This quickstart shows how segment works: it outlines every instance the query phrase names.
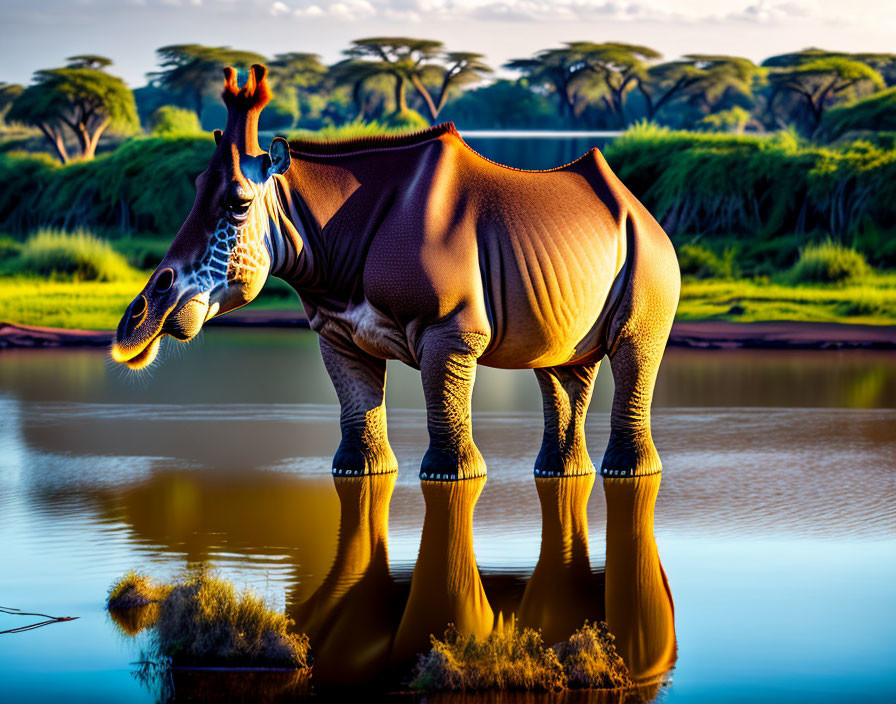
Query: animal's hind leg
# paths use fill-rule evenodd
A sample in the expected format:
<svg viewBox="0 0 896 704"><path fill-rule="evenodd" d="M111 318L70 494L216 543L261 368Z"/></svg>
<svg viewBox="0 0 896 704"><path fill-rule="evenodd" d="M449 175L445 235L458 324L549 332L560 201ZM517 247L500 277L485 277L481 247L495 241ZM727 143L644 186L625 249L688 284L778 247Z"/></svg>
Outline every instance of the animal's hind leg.
<svg viewBox="0 0 896 704"><path fill-rule="evenodd" d="M584 431L585 418L590 402L600 361L584 365L534 369L542 392L545 423L542 446L535 463L535 476L572 476L588 474L594 472L594 466L588 455Z"/></svg>
<svg viewBox="0 0 896 704"><path fill-rule="evenodd" d="M611 430L609 442L601 466L601 475L613 477L629 477L650 475L661 472L661 462L652 439L650 412L655 384L674 312L674 306L669 312L655 311L654 315L635 318L629 321L619 334L616 344L610 355L610 360L615 386L611 417Z"/></svg>
<svg viewBox="0 0 896 704"><path fill-rule="evenodd" d="M371 356L358 349L343 348L320 338L322 356L340 402L340 419L342 439L333 461L333 474L337 476L353 476L387 473L397 471L397 460L388 442L386 421L385 392L386 361Z"/></svg>

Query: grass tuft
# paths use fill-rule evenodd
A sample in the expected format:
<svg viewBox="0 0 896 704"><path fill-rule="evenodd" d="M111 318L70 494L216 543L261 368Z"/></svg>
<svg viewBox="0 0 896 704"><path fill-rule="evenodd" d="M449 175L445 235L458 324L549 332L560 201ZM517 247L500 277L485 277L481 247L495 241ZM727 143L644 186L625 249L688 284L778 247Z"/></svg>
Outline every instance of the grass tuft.
<svg viewBox="0 0 896 704"><path fill-rule="evenodd" d="M29 237L18 252L17 256L10 258L4 265L8 272L45 277L57 277L72 278L77 281L94 281L105 282L133 280L137 273L128 263L124 256L114 250L108 242L82 230L69 233L50 229L42 229Z"/></svg>
<svg viewBox="0 0 896 704"><path fill-rule="evenodd" d="M530 628L519 628L513 619L508 625L497 629L485 639L461 636L451 627L441 640L433 636L431 651L420 656L414 672L411 688L424 691L468 691L499 690L558 691L567 688L586 688L603 689L630 686L632 683L605 624L586 624L566 642L550 647L545 645L539 632Z"/></svg>
<svg viewBox="0 0 896 704"><path fill-rule="evenodd" d="M830 240L819 244L809 245L802 249L798 260L791 270L790 275L795 283L840 283L859 280L870 275L870 268L863 254Z"/></svg>
<svg viewBox="0 0 896 704"><path fill-rule="evenodd" d="M238 591L231 582L201 570L190 573L182 581L172 584L158 585L147 577L131 572L112 586L107 603L111 612L158 603L158 614L154 621L154 646L159 656L179 665L282 667L310 672L308 636L288 632L293 623L286 615L270 608L264 599L250 590Z"/></svg>
<svg viewBox="0 0 896 704"><path fill-rule="evenodd" d="M566 678L566 686L571 689L612 689L632 686L632 682L627 669L615 648L614 638L604 622L593 624L586 622L584 626L571 636L568 641L557 644L553 647L559 659Z"/></svg>
<svg viewBox="0 0 896 704"><path fill-rule="evenodd" d="M111 586L107 598L107 609L112 610L132 609L145 606L149 604L158 602L166 597L172 588L168 585L158 584L148 576L131 570Z"/></svg>

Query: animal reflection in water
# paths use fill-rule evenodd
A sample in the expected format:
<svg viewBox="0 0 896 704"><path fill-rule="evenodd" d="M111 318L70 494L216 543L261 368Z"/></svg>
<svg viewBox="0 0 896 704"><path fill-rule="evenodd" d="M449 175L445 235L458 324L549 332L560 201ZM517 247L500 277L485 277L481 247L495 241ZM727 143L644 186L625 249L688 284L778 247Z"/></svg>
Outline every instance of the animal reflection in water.
<svg viewBox="0 0 896 704"><path fill-rule="evenodd" d="M603 479L608 508L606 573L593 574L590 566L586 507L595 475L536 479L543 520L541 554L521 598L503 583L499 574L481 578L473 550L473 510L485 483L485 477L459 482L423 482L426 510L419 552L408 592L400 588L389 574L387 539L388 507L397 475L393 474L334 479L341 506L340 531L335 559L327 577L310 598L292 609L297 628L309 634L315 657L315 682L368 682L387 671L405 671L416 655L428 649L431 634L441 634L451 621L461 633L485 637L492 631L497 609L489 603L489 582L493 581L503 608L517 613L521 625L541 629L547 644L565 640L587 620L606 620L635 682L655 681L673 665L676 653L672 596L659 559L653 532L654 507L660 482L659 474L633 479Z"/></svg>
<svg viewBox="0 0 896 704"><path fill-rule="evenodd" d="M586 508L596 475L535 479L542 512L542 537L539 561L524 587L517 574L479 573L473 549L473 512L486 478L449 483L424 481L425 516L417 562L411 578L390 572L388 549L389 508L397 473L332 479L338 499L338 530L330 492L278 480L272 472L268 482L254 480L251 504L261 501L277 506L301 500L320 531L337 534L328 571L319 545L330 542L324 534L317 537L315 551L296 553L297 563L317 562L314 572L326 575L311 592L299 582L289 589L288 610L297 630L309 634L314 656L314 682L318 686L396 681L407 674L416 654L428 650L430 634L440 635L452 621L461 633L487 636L499 612L516 614L521 625L541 629L546 643L562 642L587 620L606 620L635 681L657 683L674 662L676 654L672 598L658 555L653 533L653 513L661 476L603 480L607 506L606 571L593 573L590 565ZM247 538L238 505L211 486L193 491L206 498L212 513L201 526L183 526L184 532ZM143 534L151 530L145 515L149 507L167 504L170 477L158 480L163 486L143 486L114 501L124 507L116 511ZM278 522L252 521L251 541L260 545L283 544L287 536ZM206 550L194 544L190 558L208 557ZM288 529L304 535L311 526L295 523ZM176 676L192 680L183 686L192 690L197 674ZM191 515L206 513L197 505L187 507ZM143 535L155 543L161 542L158 535ZM247 498L241 489L229 492ZM218 691L212 675L208 685ZM178 523L171 515L163 523Z"/></svg>

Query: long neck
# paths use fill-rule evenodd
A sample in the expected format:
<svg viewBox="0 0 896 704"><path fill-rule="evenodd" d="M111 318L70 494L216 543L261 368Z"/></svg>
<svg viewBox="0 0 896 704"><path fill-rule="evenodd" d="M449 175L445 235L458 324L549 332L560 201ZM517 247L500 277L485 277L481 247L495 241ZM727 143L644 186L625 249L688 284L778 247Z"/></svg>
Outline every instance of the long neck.
<svg viewBox="0 0 896 704"><path fill-rule="evenodd" d="M303 159L301 155L294 154L290 168L277 182L278 214L272 221L273 274L283 279L299 292L303 299L324 297L330 300L347 302L359 295L366 252L377 230L391 207L400 184L390 177L387 163L383 163L373 170L383 175L371 177L367 164L361 174L353 160Z"/></svg>
<svg viewBox="0 0 896 704"><path fill-rule="evenodd" d="M270 220L270 234L272 254L271 274L284 280L298 290L313 288L318 284L315 275L315 263L321 258L319 225L308 209L305 201L293 186L293 180L289 172L282 176L275 176L268 204L268 213Z"/></svg>

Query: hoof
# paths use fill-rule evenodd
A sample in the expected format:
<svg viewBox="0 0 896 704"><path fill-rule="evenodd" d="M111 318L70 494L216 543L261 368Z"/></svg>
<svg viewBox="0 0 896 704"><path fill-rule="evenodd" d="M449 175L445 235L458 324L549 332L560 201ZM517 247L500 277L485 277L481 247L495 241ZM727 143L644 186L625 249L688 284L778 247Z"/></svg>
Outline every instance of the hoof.
<svg viewBox="0 0 896 704"><path fill-rule="evenodd" d="M585 476L596 473L594 465L590 465L590 467L582 467L572 468L568 470L552 470L542 469L535 467L534 472L534 476L538 478L566 477Z"/></svg>
<svg viewBox="0 0 896 704"><path fill-rule="evenodd" d="M398 471L397 460L388 445L378 450L367 449L363 451L351 446L347 446L343 444L339 448L333 460L332 469L333 476L358 476L388 474Z"/></svg>
<svg viewBox="0 0 896 704"><path fill-rule="evenodd" d="M477 448L472 443L456 454L452 452L430 447L425 454L421 465L420 480L449 482L486 476L486 465Z"/></svg>
<svg viewBox="0 0 896 704"><path fill-rule="evenodd" d="M661 473L661 469L656 469L645 472L637 472L637 470L631 468L625 469L602 467L600 473L602 477L619 478L630 478L656 475Z"/></svg>

